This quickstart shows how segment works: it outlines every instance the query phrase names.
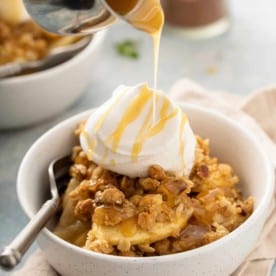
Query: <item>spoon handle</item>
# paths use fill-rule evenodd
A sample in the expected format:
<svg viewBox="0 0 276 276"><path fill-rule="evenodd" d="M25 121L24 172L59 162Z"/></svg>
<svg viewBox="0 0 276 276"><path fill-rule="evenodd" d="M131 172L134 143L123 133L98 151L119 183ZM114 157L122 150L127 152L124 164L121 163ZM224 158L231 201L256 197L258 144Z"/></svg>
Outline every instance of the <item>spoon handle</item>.
<svg viewBox="0 0 276 276"><path fill-rule="evenodd" d="M51 217L55 214L58 208L59 202L59 198L52 198L44 203L41 208L38 212L23 229L11 243L7 246L2 249L0 256L0 266L4 269L8 270L14 268L20 261L24 254L33 242L41 230L46 224Z"/></svg>

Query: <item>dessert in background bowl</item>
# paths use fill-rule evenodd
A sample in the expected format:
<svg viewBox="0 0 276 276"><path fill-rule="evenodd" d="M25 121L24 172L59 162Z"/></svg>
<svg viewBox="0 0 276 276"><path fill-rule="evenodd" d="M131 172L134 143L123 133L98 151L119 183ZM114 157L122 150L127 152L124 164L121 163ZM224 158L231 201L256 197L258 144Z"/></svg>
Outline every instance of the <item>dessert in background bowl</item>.
<svg viewBox="0 0 276 276"><path fill-rule="evenodd" d="M68 107L82 94L93 78L93 70L99 57L99 53L105 34L105 30L94 35L88 45L76 55L67 61L61 64L43 71L25 75L3 79L0 80L0 129L16 128L31 125L54 116Z"/></svg>
<svg viewBox="0 0 276 276"><path fill-rule="evenodd" d="M0 16L0 38L1 42L0 49L0 66L2 66L11 63L22 63L39 60L46 58L49 53L55 49L59 47L69 46L69 45L73 44L80 39L80 37L72 36L63 37L49 33L43 30L31 20L26 20L13 24L1 19ZM34 70L31 72L22 72L21 75L25 75L28 73L38 72Z"/></svg>
<svg viewBox="0 0 276 276"><path fill-rule="evenodd" d="M53 50L57 48L71 45L78 41L82 37L72 36L68 36L66 37L50 33L46 31L39 26L31 19L25 9L21 0L13 0L9 1L3 0L0 6L0 39L1 43L0 48L0 66L1 66L13 63L23 63L41 60L47 57ZM29 71L25 70L16 74L10 76L19 75L23 75L39 71L39 67L36 71L35 69ZM53 66L63 62L61 61L54 63ZM4 78L6 75L0 75L0 78ZM50 63L48 67L51 67Z"/></svg>
<svg viewBox="0 0 276 276"><path fill-rule="evenodd" d="M37 72L0 79L0 129L17 128L33 124L52 117L71 105L81 94L89 84L93 78L93 69L97 61L102 42L106 33L104 31L91 36L91 40L86 47L81 50L68 60L53 67ZM21 1L14 0L12 1L2 1L0 7L0 38L3 43L0 46L0 66L12 62L22 62L43 59L52 49L71 44L80 39L73 37L59 37L45 32L28 19L28 15L24 11Z"/></svg>
<svg viewBox="0 0 276 276"><path fill-rule="evenodd" d="M104 254L104 250L97 250L97 245L102 246L100 239L94 239L105 233L106 228L101 227L102 218L109 218L101 213L107 206L98 209L96 226L89 235L92 251L78 247L57 237L53 232L57 223L54 219L47 229L43 230L38 240L40 246L50 264L62 275L90 275L94 272L98 275L174 275L183 275L183 270L188 275L221 275L222 270L226 276L234 271L254 246L267 216L272 195L274 178L272 166L255 138L237 123L221 114L200 107L185 105L175 105L168 99L162 99L163 95L157 92L156 113L156 121L144 128L143 122L137 130L133 121L144 122L143 115L147 116L146 102L150 106L152 102L146 100L146 92L139 101L139 97L123 97L120 89L112 99L100 108L77 115L61 123L46 133L33 145L24 158L19 171L17 185L18 196L23 209L29 217L33 216L47 196L48 190L47 167L52 160L63 155L67 155L78 142L73 133L79 123L88 119L87 124L79 129L83 136L81 143L86 153L75 147L74 160L76 164L91 162L92 171L104 171L111 175L115 171L109 181L125 177L117 174L117 168L122 167L121 160L131 173L135 168L128 158L133 158L133 164L142 156L146 160L159 156L160 163L169 150L166 146L179 148L182 153L185 148L165 140L157 130L169 132L174 136L172 129L176 129L176 135L182 142L193 141L193 132L210 140L211 154L223 163L230 164L234 171L240 178L239 186L245 199L252 195L255 201L253 213L248 217L252 210L245 214L246 220L234 230L221 238L201 247L183 252L169 250L163 253L170 255L152 254L157 247L149 247L145 241L135 253L143 251L146 259L136 254L124 254L128 257ZM180 215L189 208L174 208L175 200L167 190L167 200L163 193L173 185L158 184L162 187L159 197L150 183L145 182L144 170L134 172L128 179L135 177L139 185L133 190L126 189L124 196L129 197L128 192L136 193L137 202L146 194L145 190L153 188L149 194L158 196L157 203L162 199L170 203L166 209ZM178 184L185 179L186 194L195 187L186 177L194 172L185 169L189 162L174 162L174 168L168 168L168 163L161 164L167 172L159 168L159 174L149 173L151 179L163 177L163 181L175 179ZM128 108L122 109L123 114L116 116L112 113L112 109L122 98L131 106L134 100L141 107L140 111L134 108L128 115ZM102 145L111 151L97 161L102 167L108 168L103 170L87 158L94 160L96 145ZM132 145L137 136L139 143L145 142L144 147L136 147L130 154L128 141L124 135L128 132L140 134L129 140ZM144 134L151 129L161 139L154 145L144 139L152 136ZM108 189L99 193L95 203L101 205L108 197ZM231 168L228 166L224 177L232 180L233 186L238 180L231 172ZM69 210L68 218L74 220L71 211L73 202L65 195ZM115 253L129 248L129 243L121 242ZM67 231L70 236L79 226L76 220ZM189 161L193 162L194 143L190 143ZM118 200L117 211L120 211L122 194L117 188ZM180 124L183 112L187 115L190 123ZM119 231L111 226L112 234L108 238L117 237ZM155 233L155 224L151 229L146 229L143 235ZM181 130L185 126L191 126L192 131L185 134ZM132 229L131 223L124 226L127 236ZM170 234L176 236L169 238L168 243L180 233L178 228ZM207 150L206 144L198 139L199 148ZM117 159L111 156L116 152L125 157ZM156 234L167 231L167 227L157 229ZM171 224L179 226L177 219ZM233 201L239 200L238 196L234 196ZM135 205L136 200L132 198L132 204ZM91 182L91 195L94 187ZM107 243L105 249L111 249ZM130 92L136 89L125 89ZM158 160L152 159L157 164L159 164ZM199 158L195 153L195 161ZM247 210L241 206L242 212ZM110 221L116 218L110 216ZM172 112L176 116L169 116ZM207 151L204 158L208 158ZM217 161L212 164L216 167ZM75 191L76 196L81 195ZM137 148L143 149L137 152ZM88 191L83 189L84 194ZM187 216L191 215L188 211Z"/></svg>

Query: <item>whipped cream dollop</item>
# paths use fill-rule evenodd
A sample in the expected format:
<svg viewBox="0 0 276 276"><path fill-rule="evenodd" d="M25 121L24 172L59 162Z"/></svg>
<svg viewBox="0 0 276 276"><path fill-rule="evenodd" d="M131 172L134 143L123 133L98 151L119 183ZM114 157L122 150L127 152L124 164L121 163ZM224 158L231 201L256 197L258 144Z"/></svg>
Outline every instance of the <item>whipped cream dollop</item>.
<svg viewBox="0 0 276 276"><path fill-rule="evenodd" d="M131 177L142 177L147 176L149 166L154 165L159 165L169 172L179 175L189 175L194 163L195 156L196 140L193 132L190 126L188 119L179 106L178 106L165 94L160 91L155 92L145 84L140 84L134 87L119 86L114 92L112 97L95 111L88 119L80 136L80 142L89 159L109 170ZM155 99L155 105L152 104Z"/></svg>

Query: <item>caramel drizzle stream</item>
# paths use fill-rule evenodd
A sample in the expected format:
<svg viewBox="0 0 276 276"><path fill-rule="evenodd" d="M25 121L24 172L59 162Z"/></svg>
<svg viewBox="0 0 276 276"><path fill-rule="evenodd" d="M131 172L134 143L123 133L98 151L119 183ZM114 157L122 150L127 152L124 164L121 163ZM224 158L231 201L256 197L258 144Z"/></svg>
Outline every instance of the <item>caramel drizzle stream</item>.
<svg viewBox="0 0 276 276"><path fill-rule="evenodd" d="M159 57L160 47L161 31L157 31L159 32L152 34L154 55L154 83L153 90L154 88L153 105L153 111L152 120L152 124L154 124L156 119L155 117L156 111L157 90L158 72Z"/></svg>

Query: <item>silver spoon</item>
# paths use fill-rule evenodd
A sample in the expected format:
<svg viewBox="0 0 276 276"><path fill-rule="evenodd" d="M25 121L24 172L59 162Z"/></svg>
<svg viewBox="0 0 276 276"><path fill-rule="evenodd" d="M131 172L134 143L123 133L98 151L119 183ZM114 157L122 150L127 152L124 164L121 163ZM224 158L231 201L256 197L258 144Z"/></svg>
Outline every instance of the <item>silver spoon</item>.
<svg viewBox="0 0 276 276"><path fill-rule="evenodd" d="M108 3L108 0L24 0L23 2L27 11L34 21L50 32L61 34L77 34L75 33L90 34L109 27L117 22L118 15L112 9Z"/></svg>
<svg viewBox="0 0 276 276"><path fill-rule="evenodd" d="M60 197L62 193L65 189L68 183L69 179L68 171L71 165L71 161L70 156L66 156L59 159L52 161L49 166L48 170L50 186L51 198L44 203L38 212L30 221L25 227L10 244L3 249L0 255L0 266L4 269L8 270L14 268L20 261L24 254L33 242L39 233L49 220L57 211L59 207L60 201Z"/></svg>
<svg viewBox="0 0 276 276"><path fill-rule="evenodd" d="M15 62L9 63L5 65L0 66L0 79L9 77L27 72L30 70L40 71L52 67L65 61L69 59L75 55L87 46L91 39L91 36L85 37L74 43L69 45L57 47L50 51L46 57L40 60L24 62L20 63L21 62Z"/></svg>
<svg viewBox="0 0 276 276"><path fill-rule="evenodd" d="M118 6L119 0L112 1L110 0L23 0L25 7L32 19L42 27L50 32L56 33L62 35L67 34L91 34L104 29L108 28L116 23L120 18L128 23L128 15L132 13L149 0L138 0L134 1L124 0L120 2L127 4L126 9L122 9Z"/></svg>

